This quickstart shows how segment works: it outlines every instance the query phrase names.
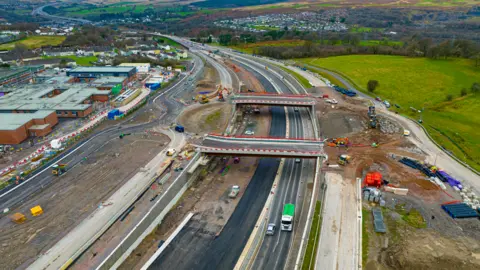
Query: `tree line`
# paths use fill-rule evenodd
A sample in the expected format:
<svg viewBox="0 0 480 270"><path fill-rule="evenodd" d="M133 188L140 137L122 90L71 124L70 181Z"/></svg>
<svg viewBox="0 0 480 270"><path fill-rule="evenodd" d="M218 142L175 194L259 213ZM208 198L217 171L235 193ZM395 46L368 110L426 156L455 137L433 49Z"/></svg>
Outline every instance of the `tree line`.
<svg viewBox="0 0 480 270"><path fill-rule="evenodd" d="M402 45L391 45L386 42L381 42L377 45L367 46L361 46L358 41L354 40L334 45L337 40L330 40L326 43L320 43L316 41L305 41L302 46L262 46L254 49L254 53L261 55L279 59L301 58L308 57L323 57L344 55L357 54L369 54L392 55L426 57L433 59L446 59L450 57L463 58L468 58L475 61L475 66L480 66L480 46L472 41L466 40L447 40L436 44L432 39L426 38L419 39L413 38Z"/></svg>

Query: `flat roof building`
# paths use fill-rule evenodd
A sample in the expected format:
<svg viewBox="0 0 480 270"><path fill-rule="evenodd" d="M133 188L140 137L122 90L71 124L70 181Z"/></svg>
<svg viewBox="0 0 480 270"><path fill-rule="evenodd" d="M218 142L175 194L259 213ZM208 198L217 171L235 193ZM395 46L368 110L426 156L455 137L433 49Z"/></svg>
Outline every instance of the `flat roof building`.
<svg viewBox="0 0 480 270"><path fill-rule="evenodd" d="M70 118L76 118L88 116L93 110L92 103L96 101L108 102L111 90L102 90L84 85L70 85L63 84L59 85L55 85L51 83L43 83L41 84L32 84L17 88L5 88L8 89L4 96L0 96L0 144L17 144L32 136L44 136L51 132L53 126L57 124L59 117Z"/></svg>
<svg viewBox="0 0 480 270"><path fill-rule="evenodd" d="M135 67L137 71L137 72L144 73L148 73L150 70L150 63L122 63L118 66L121 67Z"/></svg>
<svg viewBox="0 0 480 270"><path fill-rule="evenodd" d="M71 76L80 79L89 79L102 77L106 76L119 77L133 78L137 72L135 67L79 67L66 72L66 76Z"/></svg>
<svg viewBox="0 0 480 270"><path fill-rule="evenodd" d="M55 111L51 110L40 110L32 113L0 113L0 144L18 144L25 140L29 137L44 136L50 133L53 127L59 122Z"/></svg>
<svg viewBox="0 0 480 270"><path fill-rule="evenodd" d="M44 66L43 65L40 65L36 66L29 66L17 68L0 68L0 86L9 86L14 85L20 83L27 82L32 78L35 73L44 70Z"/></svg>

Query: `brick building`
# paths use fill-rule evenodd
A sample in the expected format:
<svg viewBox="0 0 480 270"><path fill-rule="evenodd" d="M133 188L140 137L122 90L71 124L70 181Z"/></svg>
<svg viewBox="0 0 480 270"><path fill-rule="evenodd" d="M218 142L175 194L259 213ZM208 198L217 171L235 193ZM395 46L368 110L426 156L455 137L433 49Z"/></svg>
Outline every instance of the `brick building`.
<svg viewBox="0 0 480 270"><path fill-rule="evenodd" d="M42 110L32 113L0 113L0 144L18 144L30 137L43 136L47 135L58 122L57 114L51 110Z"/></svg>
<svg viewBox="0 0 480 270"><path fill-rule="evenodd" d="M0 97L0 144L16 144L30 137L43 136L51 132L53 126L57 124L59 118L80 118L85 117L92 113L93 109L92 104L95 102L107 102L110 97L111 90L101 90L83 85L56 86L51 84L34 84L18 88L11 88Z"/></svg>

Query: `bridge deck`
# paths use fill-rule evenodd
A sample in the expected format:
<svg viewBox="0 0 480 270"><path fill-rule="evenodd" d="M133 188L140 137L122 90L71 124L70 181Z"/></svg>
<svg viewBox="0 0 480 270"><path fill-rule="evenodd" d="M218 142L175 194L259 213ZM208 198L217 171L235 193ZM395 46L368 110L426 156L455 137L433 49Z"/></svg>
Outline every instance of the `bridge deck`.
<svg viewBox="0 0 480 270"><path fill-rule="evenodd" d="M200 152L212 154L230 154L247 155L270 156L304 157L316 157L324 155L323 148L323 142L316 140L308 140L280 138L257 138L253 137L249 138L243 137L232 137L208 135L204 140L202 144L199 148Z"/></svg>

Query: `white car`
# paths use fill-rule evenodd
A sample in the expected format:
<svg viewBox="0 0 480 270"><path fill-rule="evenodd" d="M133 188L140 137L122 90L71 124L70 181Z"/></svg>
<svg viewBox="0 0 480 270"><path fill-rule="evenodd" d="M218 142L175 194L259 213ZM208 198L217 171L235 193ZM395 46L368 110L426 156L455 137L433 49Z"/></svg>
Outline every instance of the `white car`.
<svg viewBox="0 0 480 270"><path fill-rule="evenodd" d="M390 108L391 105L390 105L389 101L385 100L383 101L385 102L383 102L386 107L389 108Z"/></svg>
<svg viewBox="0 0 480 270"><path fill-rule="evenodd" d="M334 99L325 99L325 102L333 104L339 104L337 103L339 102Z"/></svg>
<svg viewBox="0 0 480 270"><path fill-rule="evenodd" d="M176 150L172 148L170 149L168 149L166 155L169 156L173 156L176 152Z"/></svg>
<svg viewBox="0 0 480 270"><path fill-rule="evenodd" d="M274 223L271 223L267 225L266 235L274 236L273 235L275 234L275 230L276 226Z"/></svg>
<svg viewBox="0 0 480 270"><path fill-rule="evenodd" d="M254 131L250 130L248 130L243 133L246 135L254 135Z"/></svg>

